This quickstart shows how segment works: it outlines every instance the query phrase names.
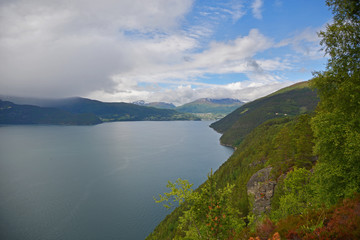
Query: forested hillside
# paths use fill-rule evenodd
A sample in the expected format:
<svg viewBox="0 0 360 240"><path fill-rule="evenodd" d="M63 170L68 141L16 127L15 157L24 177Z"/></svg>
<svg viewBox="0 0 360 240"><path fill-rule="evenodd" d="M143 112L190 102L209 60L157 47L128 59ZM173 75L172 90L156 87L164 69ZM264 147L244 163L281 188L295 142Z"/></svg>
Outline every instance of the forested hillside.
<svg viewBox="0 0 360 240"><path fill-rule="evenodd" d="M310 126L310 121L311 117L308 115L302 115L297 117L288 117L270 120L262 124L249 134L242 142L234 153L212 176L213 181L216 182L216 188L221 189L225 188L229 183L232 187L231 192L226 203L227 207L237 210L237 215L233 217L243 223L248 222L250 218L254 216L252 211L254 204L247 194L247 184L252 176L259 170L272 166L269 179L279 180L284 178L284 174L295 167L309 169L314 165L316 158L312 153L312 147L313 133ZM149 239L172 239L178 234L183 237L188 229L183 229L180 232L178 228L180 226L179 219L181 219L182 211L188 207L184 205L179 209L177 209L160 224ZM279 201L281 193L277 192L274 197L273 204L280 205L274 201ZM204 211L203 216L209 215L209 211ZM206 219L202 219L201 222L206 223ZM238 238L239 236L244 233L239 233ZM204 188L204 184L201 188L200 189Z"/></svg>
<svg viewBox="0 0 360 240"><path fill-rule="evenodd" d="M21 105L15 104L11 102L5 101L0 100L0 124L44 124L67 125L89 125L98 124L102 122L95 114L89 113L72 113L62 110L54 108L50 108L27 105Z"/></svg>
<svg viewBox="0 0 360 240"><path fill-rule="evenodd" d="M314 111L315 108L318 102L318 98L315 91L309 88L308 82L301 82L280 90L267 96L245 104L233 112L222 119L212 124L211 127L223 134L221 138L221 143L225 145L236 146L243 140L245 136L262 123L270 119L279 118L286 116L293 116Z"/></svg>
<svg viewBox="0 0 360 240"><path fill-rule="evenodd" d="M360 2L353 0L326 0L327 4L334 13L334 20L319 34L322 38L321 43L325 51L330 57L325 71L315 73L310 85L317 90L320 101L315 112L293 116L284 116L266 121L255 128L245 136L235 135L233 143L239 143L235 152L214 174L209 174L208 180L194 192L187 181L180 179L174 183L169 182L169 192L157 197L157 201L167 203L173 200L181 205L162 222L147 239L360 239L360 82L360 23ZM273 96L288 92L285 88ZM233 128L230 123L228 129Z"/></svg>

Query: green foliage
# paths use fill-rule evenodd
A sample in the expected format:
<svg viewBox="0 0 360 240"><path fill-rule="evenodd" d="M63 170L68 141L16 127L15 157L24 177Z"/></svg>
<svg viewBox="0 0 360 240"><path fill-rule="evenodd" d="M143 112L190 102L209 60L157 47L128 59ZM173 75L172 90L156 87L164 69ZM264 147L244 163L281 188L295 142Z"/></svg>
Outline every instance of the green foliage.
<svg viewBox="0 0 360 240"><path fill-rule="evenodd" d="M278 220L286 217L289 215L294 215L302 213L309 206L311 197L311 193L309 183L310 177L312 173L304 168L295 168L294 170L289 172L286 177L283 184L283 194L280 198L279 205L278 209L272 211L272 218Z"/></svg>
<svg viewBox="0 0 360 240"><path fill-rule="evenodd" d="M311 118L310 115L301 115L294 120L284 125L281 129L274 137L272 144L274 147L269 154L269 159L268 163L273 166L273 171L276 177L287 172L291 167L295 166L299 168L305 168L309 169L313 166L315 159L313 152L313 148L314 144L313 142L314 138L310 123Z"/></svg>
<svg viewBox="0 0 360 240"><path fill-rule="evenodd" d="M309 210L310 207L332 206L341 199L352 196L354 192L359 192L360 188L360 94L360 40L359 36L360 28L360 2L349 0L342 1L336 0L328 0L327 4L332 8L334 15L334 22L328 25L326 31L320 32L321 42L326 52L330 57L326 71L315 73L315 77L311 83L318 91L320 101L317 112L311 122L315 138L315 152L318 156L318 163L315 167L312 175L305 169L296 169L288 174L284 181L279 187L281 195L276 198L277 207L272 214L273 218L280 219L288 216L285 220L279 222L280 226L285 227L288 231L285 236L283 229L278 229L286 238L317 239L354 239L359 237L358 229L360 218L360 207L358 201L346 210L342 207L334 212L332 216L325 222L325 216L321 214L316 217L311 217L316 211L320 212L325 210ZM297 148L299 152L295 155L299 163L306 165L311 156L307 155L311 146L304 138L307 134L303 132L296 140L288 136L286 130L281 136L284 140L298 141ZM281 151L277 153L290 154L288 146L285 151ZM302 213L308 219L303 219L296 215ZM291 222L296 223L289 227ZM350 211L351 208L357 212Z"/></svg>
<svg viewBox="0 0 360 240"><path fill-rule="evenodd" d="M192 184L189 184L187 180L178 179L175 183L169 182L167 186L171 191L163 195L159 195L160 199L155 201L159 203L173 201L181 205L186 203L186 208L179 220L178 230L184 234L182 235L177 235L176 239L225 239L231 237L234 232L239 232L245 225L243 220L239 216L239 212L231 205L230 201L234 185L228 185L223 188L217 188L212 172L208 176L208 180L199 191L193 192L191 188ZM163 205L168 209L173 203Z"/></svg>
<svg viewBox="0 0 360 240"><path fill-rule="evenodd" d="M321 43L329 57L326 71L316 73L314 78L311 83L318 91L320 98L319 108L316 115L313 119L312 124L316 139L315 151L319 156L319 165L316 170L314 181L316 185L318 201L330 205L335 203L341 198L351 196L353 192L360 192L360 186L360 100L360 40L359 36L360 28L360 2L353 0L328 0L327 3L334 13L334 22L327 25L326 31L319 32L322 39Z"/></svg>
<svg viewBox="0 0 360 240"><path fill-rule="evenodd" d="M178 178L174 184L170 181L168 181L168 183L166 187L170 189L171 191L167 193L164 193L164 195L159 194L159 201L155 198L154 198L156 203L166 202L170 202L168 204L164 204L164 207L168 208L168 209L172 207L173 203L172 202L180 204L182 204L185 200L189 200L189 198L193 192L192 188L193 184L189 184L188 180L183 180L179 178L179 180Z"/></svg>
<svg viewBox="0 0 360 240"><path fill-rule="evenodd" d="M281 182L279 177L293 167L304 168L310 169L314 163L314 156L312 152L313 140L313 136L310 124L310 115L302 115L295 118L285 118L275 119L265 122L248 135L229 159L216 171L214 175L219 185L224 186L226 183L235 184L234 191L237 197L233 199L234 204L245 216L250 213L250 209L246 185L250 178L254 173L268 165L273 167L272 179L277 179ZM275 192L279 202L282 195L280 183Z"/></svg>

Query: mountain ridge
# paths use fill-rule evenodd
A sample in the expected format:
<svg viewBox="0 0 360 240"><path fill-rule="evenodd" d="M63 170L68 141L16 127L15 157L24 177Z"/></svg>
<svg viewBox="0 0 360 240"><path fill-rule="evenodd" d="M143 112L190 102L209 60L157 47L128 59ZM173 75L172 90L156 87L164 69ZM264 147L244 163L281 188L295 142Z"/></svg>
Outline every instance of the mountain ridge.
<svg viewBox="0 0 360 240"><path fill-rule="evenodd" d="M140 101L131 102L134 104L141 106L145 106L158 108L163 109L174 109L177 107L174 104L165 102L146 102L143 100L138 100Z"/></svg>
<svg viewBox="0 0 360 240"><path fill-rule="evenodd" d="M24 121L23 124L32 123L34 122L30 119L38 119L34 123L55 124L63 124L53 120L45 122L40 119L52 119L57 116L64 120L65 115L72 119L74 115L84 114L89 114L86 116L93 118L94 116L102 122L117 121L159 121L182 120L200 120L200 118L190 114L182 113L169 109L160 109L152 107L140 106L134 104L117 102L112 102L108 103L90 99L78 97L72 97L74 98L58 99L33 99L33 103L37 102L40 106L26 104L20 105L10 102L6 103L11 105L9 109L5 109L5 107L1 109L2 119L9 119L1 121L8 124L14 123L19 121L11 117L16 112L16 116L21 119L25 114L30 121ZM26 101L26 98L18 98L19 101ZM30 113L35 114L31 118ZM71 121L66 124L70 124L74 121ZM54 117L50 115L54 113ZM75 125L78 125L75 120ZM53 109L50 112L49 109Z"/></svg>
<svg viewBox="0 0 360 240"><path fill-rule="evenodd" d="M176 107L176 110L180 112L195 113L204 113L223 114L227 114L233 111L245 103L237 99L225 98L218 99L210 98L201 98L196 100L178 107Z"/></svg>
<svg viewBox="0 0 360 240"><path fill-rule="evenodd" d="M94 114L90 113L71 113L60 109L47 107L42 107L30 105L21 105L12 103L12 102L0 100L0 124L43 124L66 125L93 125L98 124L103 122Z"/></svg>
<svg viewBox="0 0 360 240"><path fill-rule="evenodd" d="M210 127L211 127L218 132L223 134L220 140L223 145L231 146L235 147L237 145L243 140L245 136L262 123L268 120L285 116L293 116L305 113L312 112L315 108L319 100L315 91L308 86L308 82L300 82L284 88L266 96L247 103L243 105L225 117L218 121L211 124Z"/></svg>

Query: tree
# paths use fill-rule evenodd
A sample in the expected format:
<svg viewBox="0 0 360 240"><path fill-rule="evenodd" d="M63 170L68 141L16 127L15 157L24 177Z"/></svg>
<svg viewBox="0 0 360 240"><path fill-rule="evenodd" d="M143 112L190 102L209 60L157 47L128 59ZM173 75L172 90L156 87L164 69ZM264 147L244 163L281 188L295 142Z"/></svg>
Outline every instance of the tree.
<svg viewBox="0 0 360 240"><path fill-rule="evenodd" d="M180 223L178 227L179 230L184 233L186 239L226 239L233 236L234 232L239 232L243 228L245 224L238 211L232 207L230 201L234 185L228 185L222 189L217 188L212 172L208 175L208 179L202 187L197 191L191 190L192 184L189 184L187 180L178 179L175 183L169 181L167 186L171 191L159 196L159 200L154 199L157 202L176 202L181 205L186 204L187 210L183 212L183 216L178 219ZM163 205L167 208L171 207L171 203Z"/></svg>
<svg viewBox="0 0 360 240"><path fill-rule="evenodd" d="M300 168L304 167L308 168L308 169L312 167L314 158L313 151L314 144L313 143L313 132L311 128L310 122L310 118L311 119L309 115L302 115L298 117L295 127L294 131L293 136L295 140L296 147L295 160L295 166L299 167Z"/></svg>
<svg viewBox="0 0 360 240"><path fill-rule="evenodd" d="M311 174L310 171L303 168L295 168L294 170L289 172L286 177L284 181L283 189L284 193L280 198L279 204L279 208L272 212L272 217L276 219L280 219L285 217L289 215L294 215L298 214L303 213L310 203L309 200L311 195L310 191L309 182Z"/></svg>
<svg viewBox="0 0 360 240"><path fill-rule="evenodd" d="M351 195L355 192L359 192L360 188L360 35L360 2L357 0L327 0L326 3L331 8L334 15L334 19L333 23L327 25L326 30L319 33L322 38L321 43L325 52L330 57L327 64L326 70L322 72L316 72L311 84L317 89L320 100L316 116L312 119L312 125L316 140L315 147L315 151L319 156L319 163L317 167L316 178L319 185L319 194L327 204L333 204L337 199Z"/></svg>

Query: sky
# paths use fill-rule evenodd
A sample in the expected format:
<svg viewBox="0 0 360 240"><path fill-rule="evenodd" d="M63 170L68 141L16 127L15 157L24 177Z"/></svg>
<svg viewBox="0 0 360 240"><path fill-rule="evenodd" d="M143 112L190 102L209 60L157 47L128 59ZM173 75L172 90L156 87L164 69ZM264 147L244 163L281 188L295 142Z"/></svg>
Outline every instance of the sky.
<svg viewBox="0 0 360 240"><path fill-rule="evenodd" d="M246 101L251 101L294 83L311 79L312 72L324 70L327 61L319 43L317 32L325 29L327 23L331 22L332 16L324 0L101 0L0 0L0 94L7 95L46 98L58 98L79 96L111 102L132 102L137 100L170 102L179 105L201 98L234 98Z"/></svg>

